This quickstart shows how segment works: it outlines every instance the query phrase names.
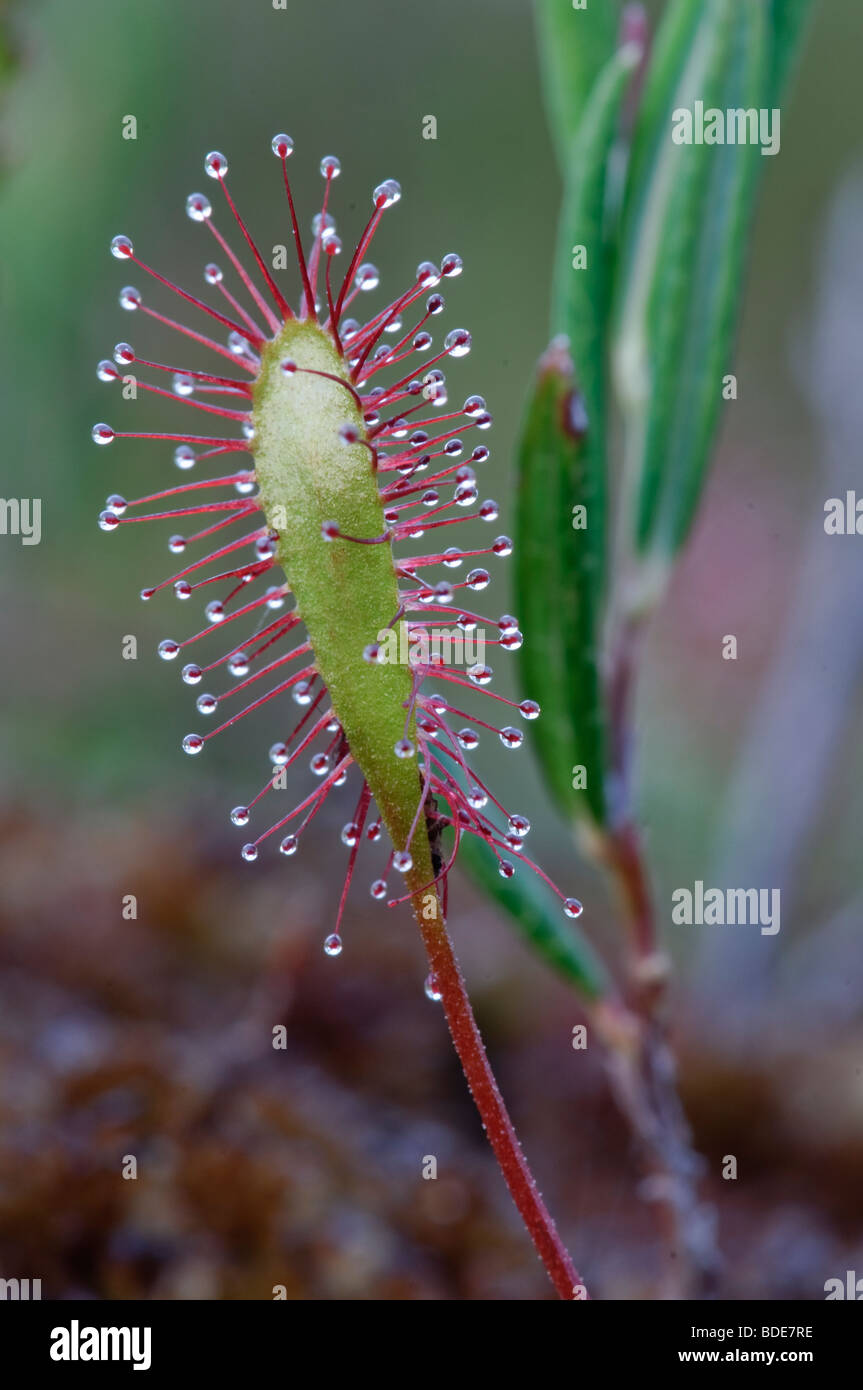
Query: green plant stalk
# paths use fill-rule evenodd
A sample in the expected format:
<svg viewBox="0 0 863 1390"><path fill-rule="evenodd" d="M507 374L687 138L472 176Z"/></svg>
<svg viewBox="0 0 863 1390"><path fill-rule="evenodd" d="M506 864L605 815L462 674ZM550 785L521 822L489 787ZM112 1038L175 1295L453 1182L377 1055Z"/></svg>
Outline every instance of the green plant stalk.
<svg viewBox="0 0 863 1390"><path fill-rule="evenodd" d="M315 653L315 664L331 695L333 708L395 846L409 847L413 862L405 879L434 980L442 1000L451 1035L487 1135L511 1194L558 1295L569 1300L583 1296L583 1282L565 1249L534 1182L492 1072L445 925L435 878L425 817L416 813L421 791L415 763L394 756L394 744L405 735L405 712L411 697L411 669L396 663L371 666L363 657L363 646L387 626L398 608L397 581L389 541L367 545L341 540L328 544L322 540L322 525L336 517L343 535L371 541L387 532L375 480L373 456L367 443L342 443L339 431L346 423L355 426L360 441L366 438L362 414L331 339L316 323L291 319L266 349L254 391L255 457L264 511L279 534L278 555ZM279 364L291 359L299 370L287 375Z"/></svg>

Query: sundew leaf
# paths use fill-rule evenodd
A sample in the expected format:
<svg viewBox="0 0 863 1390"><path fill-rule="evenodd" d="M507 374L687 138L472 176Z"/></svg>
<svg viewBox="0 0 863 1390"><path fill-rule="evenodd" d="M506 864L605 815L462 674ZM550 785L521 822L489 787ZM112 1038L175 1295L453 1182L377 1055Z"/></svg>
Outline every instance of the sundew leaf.
<svg viewBox="0 0 863 1390"><path fill-rule="evenodd" d="M461 863L475 883L508 914L519 934L552 969L577 988L588 1001L595 1002L607 996L610 991L610 980L605 965L576 924L561 919L560 905L550 890L525 865L506 881L499 875L497 860L489 848L470 837L464 837L459 851Z"/></svg>
<svg viewBox="0 0 863 1390"><path fill-rule="evenodd" d="M623 263L614 341L614 381L625 424L624 537L627 552L640 560L634 603L650 604L660 593L674 556L686 537L696 507L722 403L722 379L728 365L740 297L747 235L762 158L758 144L676 144L672 139L672 113L682 108L762 108L766 96L771 53L765 7L731 0L679 0L668 13L648 82L641 137L634 159L626 212Z"/></svg>
<svg viewBox="0 0 863 1390"><path fill-rule="evenodd" d="M572 0L537 0L535 9L539 55L547 117L561 172L567 178L572 143L579 129L581 117L598 74L613 51L620 18L620 0L597 0L582 10L573 8Z"/></svg>

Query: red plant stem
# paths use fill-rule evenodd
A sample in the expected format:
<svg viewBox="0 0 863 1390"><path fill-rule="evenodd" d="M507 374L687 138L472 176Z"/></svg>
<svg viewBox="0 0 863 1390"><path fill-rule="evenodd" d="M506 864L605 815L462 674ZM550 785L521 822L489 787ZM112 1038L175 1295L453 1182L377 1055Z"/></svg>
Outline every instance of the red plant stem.
<svg viewBox="0 0 863 1390"><path fill-rule="evenodd" d="M451 1035L476 1107L507 1186L548 1275L561 1298L570 1301L587 1298L584 1284L563 1244L535 1183L492 1071L467 993L465 984L440 910L434 920L426 919L418 903L414 911L423 937L432 975L439 990Z"/></svg>

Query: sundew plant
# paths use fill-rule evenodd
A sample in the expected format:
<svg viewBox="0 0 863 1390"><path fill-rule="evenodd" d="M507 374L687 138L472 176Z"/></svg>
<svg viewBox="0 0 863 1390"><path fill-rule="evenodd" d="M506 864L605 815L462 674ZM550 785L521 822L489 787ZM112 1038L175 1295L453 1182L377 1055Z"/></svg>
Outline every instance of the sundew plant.
<svg viewBox="0 0 863 1390"><path fill-rule="evenodd" d="M464 666L455 662L482 618L474 610L474 595L489 585L489 571L477 562L510 555L513 542L504 534L485 544L444 545L456 525L498 522L498 504L480 496L477 473L490 457L482 438L493 421L481 395L452 410L442 364L469 353L468 330L452 328L436 352L428 325L446 308L438 286L462 273L458 254L420 263L409 288L365 321L351 315L358 299L379 286L379 270L365 258L385 213L401 199L400 185L390 178L374 188L370 218L341 276L332 274L341 250L330 195L341 166L334 156L322 159L323 201L305 246L287 172L292 138L277 133L271 147L281 168L297 261L299 300L292 308L257 247L229 192L227 157L211 151L204 160L251 255L247 266L217 225L209 198L195 191L186 199L188 217L207 228L238 282L234 295L218 262L207 263L203 277L219 298L216 309L140 259L129 236L114 236L110 251L211 322L209 334L169 316L132 284L119 291L122 308L153 317L170 333L229 364L213 371L142 359L126 341L98 365L99 378L172 399L216 421L224 433L121 431L96 423L91 436L102 447L129 437L172 443L186 482L133 499L111 494L99 522L107 533L142 520L184 524L168 541L180 568L141 594L148 602L167 589L183 602L216 591L206 604L204 628L180 640L168 636L158 646L163 660L181 663L184 683L213 687L196 698L197 712L216 727L183 738L185 753L199 756L209 741L249 715L269 719L268 775L256 794L230 812L235 827L270 820L240 851L249 863L268 849L292 859L329 795L348 795L354 808L340 835L350 857L324 951L339 956L348 895L364 840L379 862L370 895L392 907L411 904L430 962L425 993L442 1004L475 1102L516 1204L561 1297L576 1298L585 1291L535 1187L488 1063L446 928L449 872L464 836L476 836L495 853L502 878L513 877L516 856L549 883L569 919L581 915L581 903L563 894L523 852L530 825L525 815L507 810L466 760L484 728L507 750L518 750L541 707L533 700L512 701L492 691L493 668L483 660ZM285 814L268 811L291 771L306 764L317 784ZM516 617L506 614L483 644L502 654L522 646ZM489 718L475 718L461 708L465 688L490 695ZM426 636L444 620L453 625L458 650L441 652ZM226 634L216 659L192 660L215 628ZM223 458L229 471L201 479L198 467ZM407 627L409 661L390 639L400 624ZM138 378L140 370L168 377L167 388Z"/></svg>
<svg viewBox="0 0 863 1390"><path fill-rule="evenodd" d="M120 306L164 330L165 352L146 360L125 340L98 365L98 377L128 397L144 391L183 408L196 427L178 430L164 411L148 434L98 422L91 437L101 447L132 437L173 451L181 482L133 497L111 494L98 522L107 534L142 521L165 522L174 571L141 591L143 600L205 606L201 625L171 626L158 651L194 693L197 717L182 746L193 757L245 718L263 730L261 766L230 813L244 861L300 854L326 802L344 803L345 881L335 887L322 950L349 963L351 894L362 893L416 921L429 960L425 994L441 1004L473 1099L508 1188L559 1297L586 1299L591 1281L578 1273L537 1190L487 1058L447 929L453 865L462 863L535 952L577 990L662 1214L676 1297L713 1293L719 1270L716 1235L678 1091L664 1005L670 965L659 933L634 786L633 705L648 623L663 601L698 508L727 393L749 241L765 152L756 141L679 139L681 111L776 113L804 27L810 0L668 0L655 36L640 5L537 0L541 72L564 196L551 280L550 342L526 391L513 538L499 530L499 504L488 495L490 408L459 381L471 334L445 323L444 293L464 269L457 253L421 263L402 293L387 297L377 265L402 188L388 177L373 190L369 222L348 252L336 225L338 158L322 158L323 199L309 226L296 208L289 173L294 141L281 132L271 139L293 263L264 256L233 197L226 154L212 150L203 162L215 194L190 193L185 209L205 240L204 289L192 293L141 257L130 235L115 235L110 251L136 281L120 287ZM482 737L508 757L524 745L528 728L544 786L580 856L601 866L618 898L625 946L611 968L585 932L580 900L550 877L532 853L527 808L507 806L469 761ZM476 610L496 565L513 554L515 611L489 619ZM513 699L495 689L495 666L514 652L519 686Z"/></svg>

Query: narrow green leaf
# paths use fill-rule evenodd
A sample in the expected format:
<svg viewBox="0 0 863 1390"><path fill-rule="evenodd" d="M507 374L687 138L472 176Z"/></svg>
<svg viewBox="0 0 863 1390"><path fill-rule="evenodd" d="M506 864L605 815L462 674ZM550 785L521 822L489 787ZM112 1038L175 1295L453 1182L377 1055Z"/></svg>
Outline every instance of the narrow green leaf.
<svg viewBox="0 0 863 1390"><path fill-rule="evenodd" d="M581 116L597 75L613 51L620 17L619 0L596 0L583 10L573 8L572 0L536 0L537 35L544 94L548 120L561 171L565 177L572 143L578 129Z"/></svg>
<svg viewBox="0 0 863 1390"><path fill-rule="evenodd" d="M770 24L772 48L771 70L767 103L770 107L779 103L789 81L799 49L805 28L811 16L814 0L771 0L770 11Z"/></svg>
<svg viewBox="0 0 863 1390"><path fill-rule="evenodd" d="M597 656L598 615L596 575L605 558L600 505L585 449L583 403L573 383L571 362L564 344L555 342L540 362L536 386L528 408L520 442L516 577L521 619L530 635L519 653L525 695L540 702L542 716L535 725L533 744L548 786L570 824L578 814L590 814L600 825L604 818L604 741ZM586 506L587 528L573 531L573 507ZM584 789L573 789L573 778Z"/></svg>
<svg viewBox="0 0 863 1390"><path fill-rule="evenodd" d="M471 836L465 836L460 844L459 862L469 873L471 879L509 915L519 933L546 963L593 1003L609 994L610 981L605 965L576 925L562 917L560 903L546 886L525 866L510 880L501 879L497 867L497 859L487 847Z"/></svg>
<svg viewBox="0 0 863 1390"><path fill-rule="evenodd" d="M696 507L722 403L722 377L728 370L742 284L747 234L763 157L758 144L676 144L672 138L674 112L703 103L703 111L764 107L771 56L766 7L732 0L680 0L671 8L650 81L644 133L634 159L624 235L625 247L614 344L614 380L625 423L625 536L628 547L642 561L636 602L649 603L662 589L673 556L686 537Z"/></svg>
<svg viewBox="0 0 863 1390"><path fill-rule="evenodd" d="M587 814L600 825L604 819L604 735L598 653L606 564L605 335L610 299L610 255L604 228L609 161L627 81L640 56L640 49L631 43L614 55L597 80L570 151L557 254L553 298L553 328L568 339L570 352L557 338L542 361L521 437L517 577L521 608L531 636L521 652L525 691L543 706L535 744L548 783L568 820Z"/></svg>

